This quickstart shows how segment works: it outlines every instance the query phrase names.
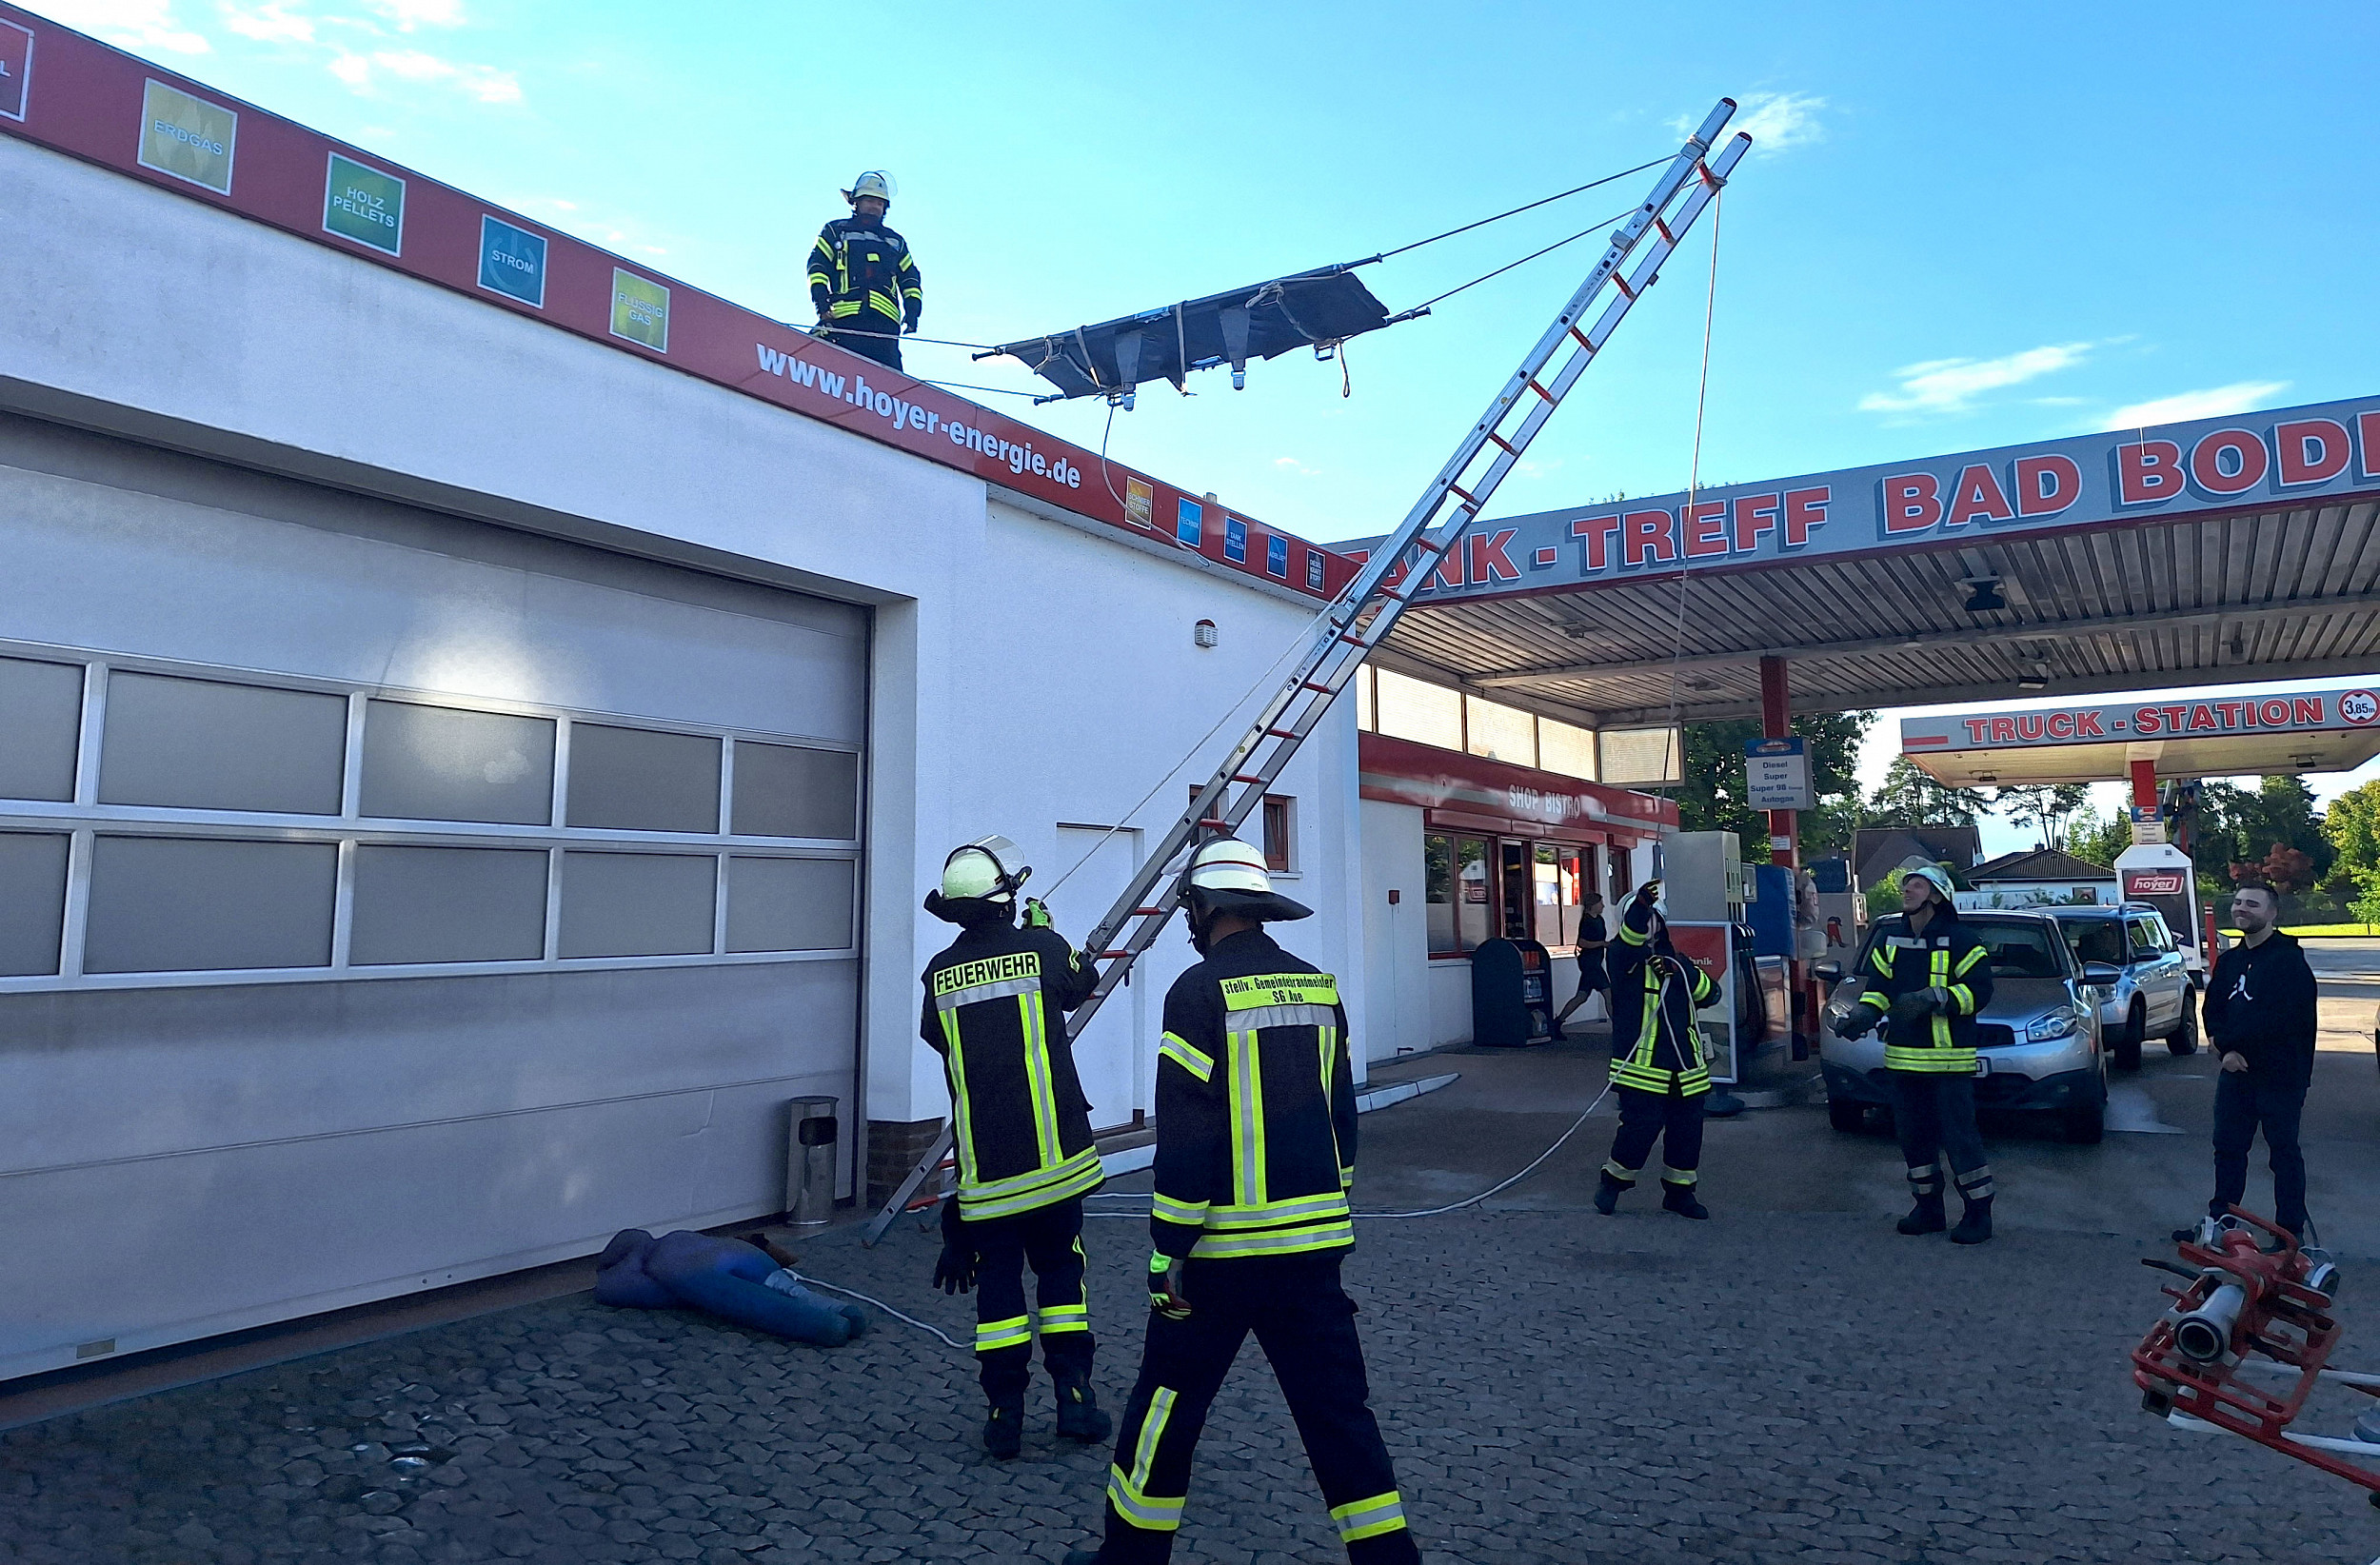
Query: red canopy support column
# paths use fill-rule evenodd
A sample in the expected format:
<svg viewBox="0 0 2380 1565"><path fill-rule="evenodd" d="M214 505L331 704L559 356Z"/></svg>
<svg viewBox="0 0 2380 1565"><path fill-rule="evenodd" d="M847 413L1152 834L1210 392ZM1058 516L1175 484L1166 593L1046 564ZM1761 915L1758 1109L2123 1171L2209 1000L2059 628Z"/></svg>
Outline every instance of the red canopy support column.
<svg viewBox="0 0 2380 1565"><path fill-rule="evenodd" d="M2155 761L2148 759L2134 759L2130 762L2130 771L2132 789L2132 803L2135 807L2154 809L2160 802L2155 772Z"/></svg>
<svg viewBox="0 0 2380 1565"><path fill-rule="evenodd" d="M1780 655L1762 656L1759 664L1763 738L1791 738L1788 660ZM1815 981L1798 957L1798 948L1790 958L1788 987L1793 999L1792 1027L1799 1039L1815 1040L1815 1019L1820 1002ZM1799 887L1797 812L1790 810L1768 811L1770 863L1788 869L1794 896L1797 898ZM1802 1059L1805 1050L1798 1042L1794 1055Z"/></svg>

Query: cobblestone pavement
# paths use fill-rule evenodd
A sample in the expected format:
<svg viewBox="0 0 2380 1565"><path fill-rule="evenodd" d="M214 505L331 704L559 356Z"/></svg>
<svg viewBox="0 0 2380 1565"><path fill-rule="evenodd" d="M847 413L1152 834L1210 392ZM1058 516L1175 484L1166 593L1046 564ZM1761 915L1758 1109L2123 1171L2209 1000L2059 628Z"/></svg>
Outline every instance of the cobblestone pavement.
<svg viewBox="0 0 2380 1565"><path fill-rule="evenodd" d="M1975 1251L1891 1234L1897 1160L1886 1139L1829 1139L1815 1109L1713 1126L1708 1224L1665 1218L1643 1193L1609 1220L1582 1208L1610 1127L1595 1122L1500 1208L1363 1226L1346 1275L1413 1526L1431 1556L1507 1565L1702 1559L1826 1565L2187 1560L2360 1565L2380 1550L2380 1518L2350 1487L2242 1442L2179 1434L2138 1412L2124 1356L2161 1303L2136 1220L2118 1238L2057 1216L2132 1165L2079 1148L1996 1143L1993 1156L2017 1173L2000 1238ZM1021 1462L983 1459L971 1357L895 1320L833 1352L785 1344L690 1316L607 1311L581 1295L406 1335L0 1435L0 1560L14 1562L425 1562L1050 1560L1092 1536L1108 1454L1056 1443L1045 1382L1037 1383ZM1201 1447L1177 1559L1281 1564L1342 1559L1290 1421L1252 1343L1220 1399ZM1596 1084L1543 1050L1535 1061L1461 1060L1462 1084L1367 1120L1369 1206L1446 1188L1453 1154L1511 1169L1549 1139ZM964 1338L971 1305L926 1290L938 1239L905 1223L872 1253L846 1228L807 1243L804 1270L886 1298ZM1138 1363L1143 1226L1105 1219L1087 1235L1102 1399L1119 1407ZM2353 1362L2380 1359L2380 1311L2362 1302L2370 1262L2351 1260L2343 1308ZM2358 1397L2319 1397L2300 1428L2344 1435ZM1795 1181L1821 1165L1849 1204L1813 1210ZM2369 1135L2327 1158L2361 1157L2355 1188L2373 1189Z"/></svg>

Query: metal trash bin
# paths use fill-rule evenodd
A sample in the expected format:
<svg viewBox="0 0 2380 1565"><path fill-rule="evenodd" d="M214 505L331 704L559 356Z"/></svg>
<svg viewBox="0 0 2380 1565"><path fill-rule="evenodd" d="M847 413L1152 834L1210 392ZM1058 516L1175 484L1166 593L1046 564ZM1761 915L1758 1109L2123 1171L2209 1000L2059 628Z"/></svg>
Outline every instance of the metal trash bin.
<svg viewBox="0 0 2380 1565"><path fill-rule="evenodd" d="M788 1106L788 1139L784 1203L790 1223L797 1227L822 1227L832 1219L836 1200L839 1145L838 1099L830 1096L792 1098Z"/></svg>

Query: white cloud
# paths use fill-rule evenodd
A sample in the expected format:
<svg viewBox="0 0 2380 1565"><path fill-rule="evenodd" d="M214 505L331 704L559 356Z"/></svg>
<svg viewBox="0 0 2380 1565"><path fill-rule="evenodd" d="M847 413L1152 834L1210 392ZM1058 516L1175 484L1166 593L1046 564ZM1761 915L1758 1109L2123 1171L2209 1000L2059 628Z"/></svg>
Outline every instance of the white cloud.
<svg viewBox="0 0 2380 1565"><path fill-rule="evenodd" d="M2092 431L2109 431L2234 415L2263 406L2288 388L2290 383L2252 381L2184 392L2120 407L2092 426Z"/></svg>
<svg viewBox="0 0 2380 1565"><path fill-rule="evenodd" d="M1826 97L1791 92L1752 92L1737 98L1737 110L1722 136L1742 132L1753 137L1755 153L1774 153L1823 140L1824 130L1816 112L1829 105ZM1700 124L1700 116L1680 116L1670 123L1680 136L1691 133Z"/></svg>
<svg viewBox="0 0 2380 1565"><path fill-rule="evenodd" d="M1319 476L1319 470L1305 466L1300 459L1291 456L1284 456L1274 459L1274 466L1287 472L1302 478L1311 478Z"/></svg>
<svg viewBox="0 0 2380 1565"><path fill-rule="evenodd" d="M211 47L206 37L185 26L174 11L173 0L44 0L37 9L54 20L125 49L191 54L207 53Z"/></svg>
<svg viewBox="0 0 2380 1565"><path fill-rule="evenodd" d="M260 42L315 43L315 19L304 12L305 0L261 0L244 5L231 0L219 0L218 9L227 30Z"/></svg>
<svg viewBox="0 0 2380 1565"><path fill-rule="evenodd" d="M1893 372L1900 386L1896 392L1870 392L1856 404L1861 411L1921 415L1947 415L1970 412L1982 393L2021 384L2080 364L2094 345L2087 342L2043 346L1992 360L1944 359L1910 365Z"/></svg>
<svg viewBox="0 0 2380 1565"><path fill-rule="evenodd" d="M401 31L411 31L422 26L455 28L465 24L463 0L363 0L367 9L385 17Z"/></svg>
<svg viewBox="0 0 2380 1565"><path fill-rule="evenodd" d="M331 71L357 90L369 92L377 86L376 77L382 73L411 84L446 86L486 104L518 103L523 95L515 73L482 65L453 61L420 50L376 50L368 54L344 52L330 63Z"/></svg>

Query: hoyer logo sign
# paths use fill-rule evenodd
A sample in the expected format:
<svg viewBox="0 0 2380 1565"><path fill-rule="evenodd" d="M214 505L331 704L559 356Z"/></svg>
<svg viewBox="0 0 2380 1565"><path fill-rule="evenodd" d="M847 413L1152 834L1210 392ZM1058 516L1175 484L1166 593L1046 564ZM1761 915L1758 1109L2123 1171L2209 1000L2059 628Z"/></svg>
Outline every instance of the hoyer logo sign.
<svg viewBox="0 0 2380 1565"><path fill-rule="evenodd" d="M2110 706L2056 708L1989 716L1904 720L1903 749L1910 752L1961 749L1987 749L2199 737L2281 731L2300 732L2370 727L2380 721L2380 693L2363 686L2274 697L2219 699Z"/></svg>

